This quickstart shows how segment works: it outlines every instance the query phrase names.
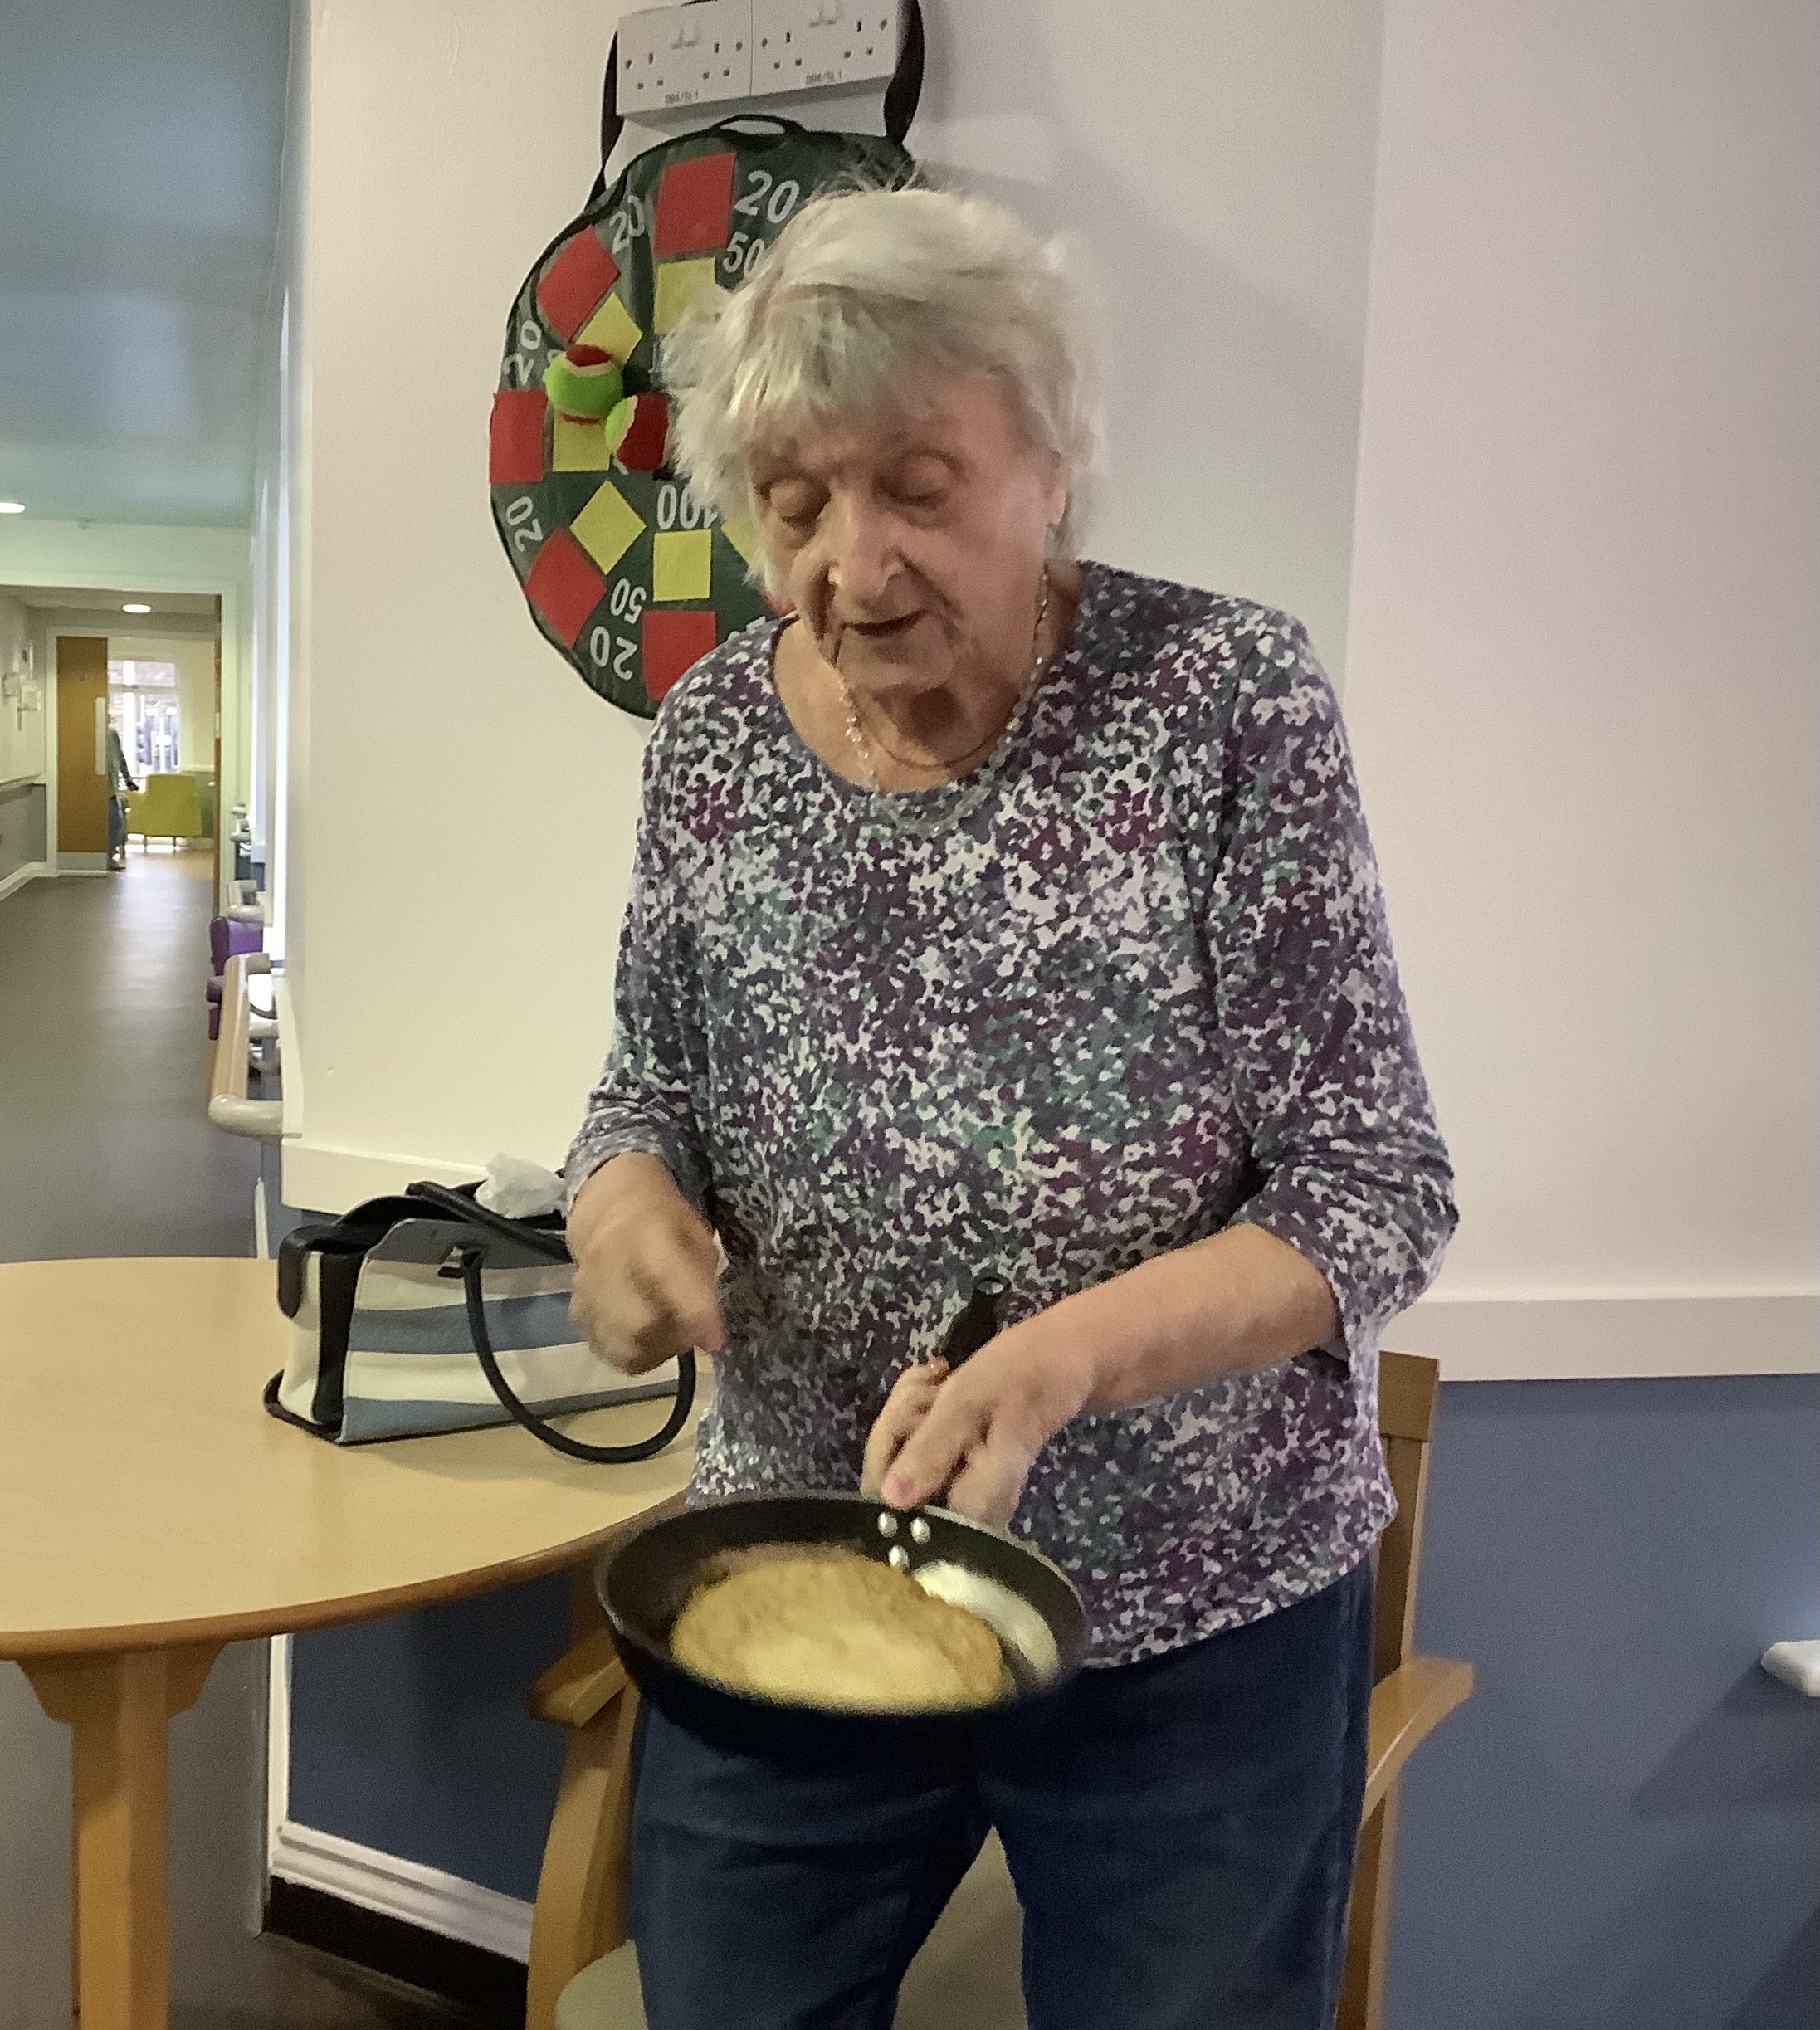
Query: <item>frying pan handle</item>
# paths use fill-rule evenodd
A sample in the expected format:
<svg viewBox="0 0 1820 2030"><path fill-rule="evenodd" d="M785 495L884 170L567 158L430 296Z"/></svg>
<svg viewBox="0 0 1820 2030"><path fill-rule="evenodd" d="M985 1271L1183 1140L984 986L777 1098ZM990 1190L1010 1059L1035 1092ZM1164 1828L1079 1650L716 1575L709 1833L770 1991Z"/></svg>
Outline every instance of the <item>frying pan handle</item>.
<svg viewBox="0 0 1820 2030"><path fill-rule="evenodd" d="M950 1326L939 1351L952 1371L995 1337L999 1330L999 1305L1004 1293L1002 1286L988 1277L976 1277L968 1301Z"/></svg>

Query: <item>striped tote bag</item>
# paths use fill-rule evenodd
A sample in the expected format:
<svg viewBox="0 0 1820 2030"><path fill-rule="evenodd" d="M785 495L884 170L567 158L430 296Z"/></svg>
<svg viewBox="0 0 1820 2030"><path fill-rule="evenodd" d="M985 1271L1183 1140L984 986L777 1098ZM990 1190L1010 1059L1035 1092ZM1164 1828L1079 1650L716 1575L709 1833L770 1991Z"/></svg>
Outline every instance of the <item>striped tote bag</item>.
<svg viewBox="0 0 1820 2030"><path fill-rule="evenodd" d="M574 1270L560 1219L513 1221L479 1205L471 1192L420 1183L402 1195L370 1200L334 1221L300 1226L281 1242L278 1261L278 1301L291 1327L286 1366L268 1383L264 1400L273 1415L339 1444L354 1444L515 1422L566 1456L601 1463L624 1463L655 1456L681 1432L692 1407L695 1374L692 1354L647 1377L622 1378L578 1336L568 1311ZM586 1444L549 1421L572 1412L671 1398L664 1424L647 1439L617 1447Z"/></svg>

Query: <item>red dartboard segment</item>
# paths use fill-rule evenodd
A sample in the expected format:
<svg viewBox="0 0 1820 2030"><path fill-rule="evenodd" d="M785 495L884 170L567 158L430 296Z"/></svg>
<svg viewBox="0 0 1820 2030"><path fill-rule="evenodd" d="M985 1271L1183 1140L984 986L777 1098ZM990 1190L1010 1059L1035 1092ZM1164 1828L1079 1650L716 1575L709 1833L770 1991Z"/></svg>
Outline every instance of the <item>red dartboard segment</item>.
<svg viewBox="0 0 1820 2030"><path fill-rule="evenodd" d="M656 705L687 670L715 647L717 642L716 617L712 611L661 612L648 610L642 616L641 641L645 690Z"/></svg>
<svg viewBox="0 0 1820 2030"><path fill-rule="evenodd" d="M735 155L728 151L667 165L660 178L651 234L652 253L659 261L676 256L715 251L726 246L730 233Z"/></svg>
<svg viewBox="0 0 1820 2030"><path fill-rule="evenodd" d="M666 447L670 407L666 396L654 392L638 396L632 422L617 452L622 464L631 471L651 472L661 463Z"/></svg>
<svg viewBox="0 0 1820 2030"><path fill-rule="evenodd" d="M588 618L607 591L607 580L573 536L559 527L544 541L525 580L525 591L533 605L567 647L573 648Z"/></svg>
<svg viewBox="0 0 1820 2030"><path fill-rule="evenodd" d="M538 308L550 327L566 344L604 300L619 278L622 271L593 230L584 230L569 241L554 261L539 284L535 293Z"/></svg>
<svg viewBox="0 0 1820 2030"><path fill-rule="evenodd" d="M501 390L495 394L490 422L489 456L490 484L509 486L535 486L545 477L545 422L549 402L541 389Z"/></svg>

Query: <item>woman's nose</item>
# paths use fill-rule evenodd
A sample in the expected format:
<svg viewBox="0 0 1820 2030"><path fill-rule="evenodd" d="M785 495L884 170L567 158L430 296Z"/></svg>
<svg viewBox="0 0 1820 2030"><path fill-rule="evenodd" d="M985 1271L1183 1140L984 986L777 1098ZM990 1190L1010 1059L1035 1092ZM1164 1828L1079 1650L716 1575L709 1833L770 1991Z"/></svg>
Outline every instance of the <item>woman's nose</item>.
<svg viewBox="0 0 1820 2030"><path fill-rule="evenodd" d="M843 598L856 605L869 605L883 593L899 566L895 539L888 518L866 503L836 502L836 512L831 516L829 571L833 589Z"/></svg>

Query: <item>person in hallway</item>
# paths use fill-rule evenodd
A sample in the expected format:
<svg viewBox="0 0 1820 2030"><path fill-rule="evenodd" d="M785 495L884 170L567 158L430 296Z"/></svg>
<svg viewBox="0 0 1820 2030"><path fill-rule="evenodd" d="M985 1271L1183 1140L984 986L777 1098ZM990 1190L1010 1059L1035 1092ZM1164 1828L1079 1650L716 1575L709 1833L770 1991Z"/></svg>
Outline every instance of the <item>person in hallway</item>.
<svg viewBox="0 0 1820 2030"><path fill-rule="evenodd" d="M737 1994L741 2030L889 2025L900 1976L987 1833L998 1828L1026 1915L1024 1987L1034 2030L1230 2024L1320 2030L1335 2009L1372 1681L1371 1552L1393 1508L1375 1420L1378 1332L1427 1286L1455 1223L1451 1171L1413 1046L1338 705L1301 626L1266 607L1082 559L1076 549L1099 432L1087 337L1058 260L1006 211L977 198L909 189L829 196L804 207L735 294L716 296L670 341L675 456L701 499L754 520L780 614L725 642L669 693L647 752L637 861L616 978L616 1040L568 1163L578 1320L605 1357L636 1373L691 1344L719 1356L693 1497L863 1483L901 1506L934 1498L1024 1535L1068 1569L1088 1606L1090 1667L1047 1700L978 1726L963 1760L834 1777L719 1752L648 1712L635 1805L632 1922L652 2030L700 2030ZM999 1335L950 1374L930 1357L976 1278L1008 1292Z"/></svg>
<svg viewBox="0 0 1820 2030"><path fill-rule="evenodd" d="M124 871L127 837L125 793L138 793L139 785L129 772L118 730L110 724L106 733L106 750L110 779L108 866L111 871Z"/></svg>

